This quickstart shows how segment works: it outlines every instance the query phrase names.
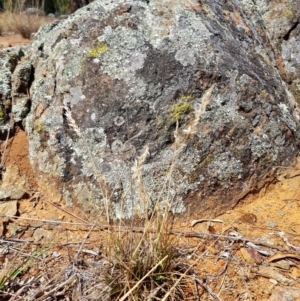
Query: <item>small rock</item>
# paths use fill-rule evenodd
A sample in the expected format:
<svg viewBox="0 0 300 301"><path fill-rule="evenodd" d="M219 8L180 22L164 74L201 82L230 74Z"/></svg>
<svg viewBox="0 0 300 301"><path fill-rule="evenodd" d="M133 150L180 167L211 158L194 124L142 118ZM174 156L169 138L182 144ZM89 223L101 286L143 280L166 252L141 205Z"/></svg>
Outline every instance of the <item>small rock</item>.
<svg viewBox="0 0 300 301"><path fill-rule="evenodd" d="M10 198L10 192L4 189L5 190L0 190L0 200L6 200Z"/></svg>
<svg viewBox="0 0 300 301"><path fill-rule="evenodd" d="M298 268L294 267L292 267L291 270L291 276L295 278L300 278L300 270Z"/></svg>
<svg viewBox="0 0 300 301"><path fill-rule="evenodd" d="M33 7L29 8L27 8L25 12L28 15L34 15L43 16L45 15L44 11L41 10L37 8Z"/></svg>
<svg viewBox="0 0 300 301"><path fill-rule="evenodd" d="M53 255L54 258L59 258L61 255L58 251L54 251L52 255Z"/></svg>
<svg viewBox="0 0 300 301"><path fill-rule="evenodd" d="M273 279L269 279L269 282L275 285L279 284L278 283L277 281Z"/></svg>
<svg viewBox="0 0 300 301"><path fill-rule="evenodd" d="M49 242L53 237L53 233L50 231L46 230L42 228L37 228L39 229L36 229L33 235L35 243L36 242L41 242L43 240L45 242Z"/></svg>
<svg viewBox="0 0 300 301"><path fill-rule="evenodd" d="M258 270L253 270L256 274L260 275L266 278L273 279L279 282L280 284L289 286L293 284L293 280L290 279L281 274L278 270L272 267L267 267L262 265L258 267ZM280 300L282 300L281 298Z"/></svg>
<svg viewBox="0 0 300 301"><path fill-rule="evenodd" d="M66 19L70 16L66 15L59 15L58 18L62 20L65 19Z"/></svg>
<svg viewBox="0 0 300 301"><path fill-rule="evenodd" d="M11 192L10 199L17 200L19 200L25 197L27 193L24 191L20 189L16 188L12 188L10 192Z"/></svg>
<svg viewBox="0 0 300 301"><path fill-rule="evenodd" d="M17 209L17 201L9 201L11 202L7 202L0 204L0 214L5 215L12 216L16 216L18 210Z"/></svg>
<svg viewBox="0 0 300 301"><path fill-rule="evenodd" d="M275 287L270 298L266 301L294 301L299 300L300 296L300 290L298 289L291 288L285 287L284 288L280 287Z"/></svg>
<svg viewBox="0 0 300 301"><path fill-rule="evenodd" d="M274 228L278 226L277 225L276 223L272 221L268 221L266 224L267 228L268 227Z"/></svg>
<svg viewBox="0 0 300 301"><path fill-rule="evenodd" d="M8 200L10 199L15 200L19 200L23 198L26 194L26 192L20 189L13 187L7 187L0 190L0 200Z"/></svg>
<svg viewBox="0 0 300 301"><path fill-rule="evenodd" d="M257 216L255 214L251 213L246 213L244 214L239 218L240 222L245 223L251 224L255 224L257 221Z"/></svg>
<svg viewBox="0 0 300 301"><path fill-rule="evenodd" d="M247 263L254 264L258 264L262 263L263 260L259 253L256 250L252 248L241 248L240 251L243 258Z"/></svg>

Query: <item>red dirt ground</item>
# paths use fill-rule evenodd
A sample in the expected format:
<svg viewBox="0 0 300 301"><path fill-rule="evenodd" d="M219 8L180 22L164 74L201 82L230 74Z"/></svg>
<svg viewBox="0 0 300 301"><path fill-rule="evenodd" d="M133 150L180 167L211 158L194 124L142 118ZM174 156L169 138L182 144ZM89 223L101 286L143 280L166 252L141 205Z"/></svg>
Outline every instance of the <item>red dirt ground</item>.
<svg viewBox="0 0 300 301"><path fill-rule="evenodd" d="M25 39L19 34L10 34L6 33L1 36L0 37L0 49L3 48L13 47L14 46L27 44L31 41L27 39Z"/></svg>

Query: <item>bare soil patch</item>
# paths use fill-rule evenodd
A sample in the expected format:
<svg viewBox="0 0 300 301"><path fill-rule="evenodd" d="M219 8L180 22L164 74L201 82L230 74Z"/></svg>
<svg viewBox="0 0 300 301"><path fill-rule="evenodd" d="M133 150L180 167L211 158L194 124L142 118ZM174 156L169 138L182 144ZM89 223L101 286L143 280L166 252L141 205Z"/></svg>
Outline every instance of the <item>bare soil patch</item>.
<svg viewBox="0 0 300 301"><path fill-rule="evenodd" d="M4 33L6 34L0 35L0 49L3 48L13 47L16 46L21 45L25 45L29 43L31 41L28 39L23 38L20 34L8 33Z"/></svg>

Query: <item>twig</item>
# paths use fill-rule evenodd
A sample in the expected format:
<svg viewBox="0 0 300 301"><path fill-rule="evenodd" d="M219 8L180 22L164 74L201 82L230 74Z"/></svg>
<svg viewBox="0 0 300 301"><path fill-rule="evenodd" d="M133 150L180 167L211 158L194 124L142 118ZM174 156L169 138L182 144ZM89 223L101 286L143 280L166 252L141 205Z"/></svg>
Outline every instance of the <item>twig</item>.
<svg viewBox="0 0 300 301"><path fill-rule="evenodd" d="M68 279L64 282L60 284L48 292L46 292L39 298L34 300L37 300L35 301L41 300L51 295L57 291L61 288L73 281L73 279L76 275L75 274L73 275ZM33 300L35 299L30 299Z"/></svg>
<svg viewBox="0 0 300 301"><path fill-rule="evenodd" d="M219 295L221 291L224 284L227 273L227 269L229 264L230 258L231 257L228 257L226 263L225 267L224 267L223 271L222 271L216 276L219 277L223 274L224 274L224 275L221 282L220 286L217 293Z"/></svg>
<svg viewBox="0 0 300 301"><path fill-rule="evenodd" d="M29 218L17 216L12 215L8 215L0 214L0 217L7 218L11 218L24 220L37 221L45 223L58 224L64 224L79 225L83 225L90 226L93 224L89 223L81 223L67 222L55 220L40 219L34 218Z"/></svg>
<svg viewBox="0 0 300 301"><path fill-rule="evenodd" d="M295 167L281 166L274 166L271 168L277 169L275 168L289 169L296 170L300 170L300 169Z"/></svg>
<svg viewBox="0 0 300 301"><path fill-rule="evenodd" d="M299 248L295 246L290 243L289 244L288 238L283 235L286 234L282 231L278 233L278 234L286 244L287 246L292 248L296 251L299 251L300 249L300 248Z"/></svg>
<svg viewBox="0 0 300 301"><path fill-rule="evenodd" d="M155 265L150 271L135 284L126 294L122 296L122 298L118 301L123 301L138 287L144 280L145 279L160 265L167 259L168 255L166 256Z"/></svg>
<svg viewBox="0 0 300 301"><path fill-rule="evenodd" d="M212 222L223 223L223 221L218 219L211 219L213 220L209 219L201 219L197 220L193 220L191 223L191 225L193 228L196 224L204 222Z"/></svg>
<svg viewBox="0 0 300 301"><path fill-rule="evenodd" d="M196 278L195 275L196 274L193 274L193 278L194 282L195 291L197 299L197 301L200 301L199 290L198 289L197 282L195 278Z"/></svg>
<svg viewBox="0 0 300 301"><path fill-rule="evenodd" d="M6 240L0 239L0 243L3 244L16 244L20 243L27 244L36 245L40 245L43 243L36 243L33 241L27 240L15 239L9 238ZM59 246L76 245L82 244L82 242L66 242L68 243L56 244ZM90 242L84 242L84 244L90 244Z"/></svg>
<svg viewBox="0 0 300 301"><path fill-rule="evenodd" d="M185 231L177 230L173 230L169 232L171 233L169 234L177 234L182 235L186 237L196 237L203 238L209 236L209 237L218 238L224 240L240 241L245 242L251 242L255 244L259 245L273 249L276 249L283 252L287 251L288 250L282 247L272 245L258 241L257 241L242 237L236 237L232 236L215 234L201 232Z"/></svg>
<svg viewBox="0 0 300 301"><path fill-rule="evenodd" d="M214 299L218 301L224 301L216 294L215 294L209 286L199 279L195 277L196 278L194 278L196 282L202 286Z"/></svg>
<svg viewBox="0 0 300 301"><path fill-rule="evenodd" d="M24 290L32 285L30 282L29 284L27 284L21 287L9 300L10 301L17 301L21 299L19 298L21 297L19 297ZM21 300L24 300L23 297L20 298L22 298Z"/></svg>
<svg viewBox="0 0 300 301"><path fill-rule="evenodd" d="M208 237L218 238L223 240L240 241L245 242L249 242L269 248L278 250L286 253L287 249L279 246L275 246L270 244L242 237L237 237L225 235L215 234L203 232L191 231L185 231L173 229L173 230L168 231L168 234L176 235L180 235L186 237L196 237L203 238ZM144 227L134 227L120 226L98 225L98 224L94 227L102 231L106 230L126 232L131 232L142 233L146 230ZM94 225L90 223L83 223L85 224L78 223L64 222L49 220L41 220L37 219L23 218L23 219L54 223L55 222L64 224L92 226ZM30 241L20 240L16 241L16 240L9 239L9 241L0 240L0 242L24 242L22 243L28 242L33 243ZM22 218L20 217L4 215L0 215L0 217ZM146 229L150 233L155 233L158 231L154 229Z"/></svg>
<svg viewBox="0 0 300 301"><path fill-rule="evenodd" d="M95 220L94 224L91 226L87 234L86 235L86 236L82 242L82 243L79 248L73 260L73 265L74 265L78 256L82 250L84 245L86 242L92 230L95 226L97 222L97 220Z"/></svg>
<svg viewBox="0 0 300 301"><path fill-rule="evenodd" d="M91 224L85 220L66 210L47 200L45 198L45 201L58 209L62 211L79 220L80 220L86 224Z"/></svg>

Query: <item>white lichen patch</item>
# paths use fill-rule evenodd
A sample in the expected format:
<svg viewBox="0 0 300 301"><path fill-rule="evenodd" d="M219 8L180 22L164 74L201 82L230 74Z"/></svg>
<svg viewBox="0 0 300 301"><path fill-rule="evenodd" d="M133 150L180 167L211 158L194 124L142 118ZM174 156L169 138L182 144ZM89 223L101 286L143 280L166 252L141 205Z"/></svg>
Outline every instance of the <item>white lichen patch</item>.
<svg viewBox="0 0 300 301"><path fill-rule="evenodd" d="M249 138L249 140L251 148L251 153L253 157L254 158L259 159L269 152L272 147L272 144L269 138L266 134L259 136L255 133L253 133ZM272 160L276 160L278 155L276 150L275 149L272 153Z"/></svg>
<svg viewBox="0 0 300 301"><path fill-rule="evenodd" d="M71 87L70 90L70 94L71 96L70 101L71 107L72 107L78 104L80 101L85 99L85 97L82 93L81 87L77 86L75 87Z"/></svg>
<svg viewBox="0 0 300 301"><path fill-rule="evenodd" d="M146 54L135 50L136 51L133 51L128 59L126 60L125 65L127 64L128 69L134 72L135 71L136 71L143 68L144 64L144 61L146 57Z"/></svg>
<svg viewBox="0 0 300 301"><path fill-rule="evenodd" d="M237 178L241 177L241 174L243 170L243 166L240 160L236 159L231 153L227 152L225 152L214 157L214 158L212 162L208 164L208 174L213 177L218 179L220 181L224 181L224 184L228 182L232 177Z"/></svg>
<svg viewBox="0 0 300 301"><path fill-rule="evenodd" d="M118 139L117 139L113 141L111 145L111 151L115 154L119 154L117 153L121 152L123 145L122 141Z"/></svg>
<svg viewBox="0 0 300 301"><path fill-rule="evenodd" d="M293 119L293 117L289 108L286 104L282 103L279 103L278 107L279 107L282 113L283 117L283 119L285 122L291 129L296 130L296 124Z"/></svg>
<svg viewBox="0 0 300 301"><path fill-rule="evenodd" d="M110 51L105 52L101 54L101 71L116 79L120 79L133 80L134 76L133 70L134 72L142 68L146 55L147 49L145 37L139 32L134 32L127 29L123 27L118 27L112 31L108 31L105 35L105 39L106 43L108 43Z"/></svg>
<svg viewBox="0 0 300 301"><path fill-rule="evenodd" d="M183 66L192 65L194 65L196 61L194 53L194 51L186 48L182 48L177 51L175 55L175 59L179 61Z"/></svg>
<svg viewBox="0 0 300 301"><path fill-rule="evenodd" d="M285 114L289 112L288 106L287 105L283 103L279 103L279 105L278 105L281 110L283 114Z"/></svg>
<svg viewBox="0 0 300 301"><path fill-rule="evenodd" d="M125 120L122 116L117 116L114 120L114 124L119 127L120 126L122 126L124 124Z"/></svg>

